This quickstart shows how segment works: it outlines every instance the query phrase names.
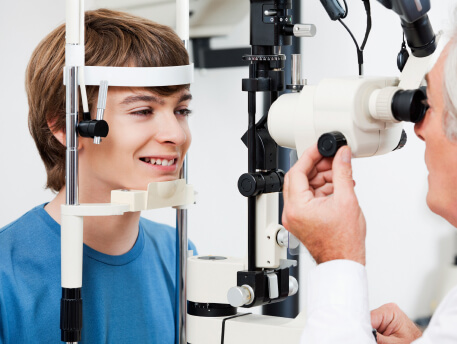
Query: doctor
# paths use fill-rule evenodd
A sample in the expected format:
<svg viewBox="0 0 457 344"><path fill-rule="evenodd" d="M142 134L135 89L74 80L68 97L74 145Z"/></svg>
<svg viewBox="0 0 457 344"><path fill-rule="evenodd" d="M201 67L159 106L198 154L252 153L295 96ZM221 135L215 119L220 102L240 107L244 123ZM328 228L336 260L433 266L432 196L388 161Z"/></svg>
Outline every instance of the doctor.
<svg viewBox="0 0 457 344"><path fill-rule="evenodd" d="M306 151L285 177L283 224L293 234L302 241L316 261L318 265L310 274L308 290L308 319L301 341L306 344L345 343L367 344L376 343L371 328L377 329L378 344L411 343L417 344L432 343L446 344L457 343L457 287L450 292L436 311L427 330L423 334L395 304L385 305L371 312L371 320L368 304L367 280L365 266L365 248L366 222L354 191L354 182L352 178L351 153L349 146L341 148L333 159L322 158L315 145ZM427 94L430 107L423 121L415 125L416 135L426 143L425 162L429 172L427 202L430 209L457 227L457 33L457 29L437 62L426 78L428 83Z"/></svg>

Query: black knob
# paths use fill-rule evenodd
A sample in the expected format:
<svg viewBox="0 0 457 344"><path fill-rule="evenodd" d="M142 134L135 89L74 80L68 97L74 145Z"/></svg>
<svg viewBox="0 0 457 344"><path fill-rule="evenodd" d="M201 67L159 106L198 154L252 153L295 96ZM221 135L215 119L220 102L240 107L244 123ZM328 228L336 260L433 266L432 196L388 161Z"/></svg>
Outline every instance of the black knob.
<svg viewBox="0 0 457 344"><path fill-rule="evenodd" d="M266 193L282 192L282 188L284 183L284 171L280 170L275 170L273 171L260 172L252 173L246 173L240 176L238 183L238 188L241 194L246 197L257 196L261 194Z"/></svg>
<svg viewBox="0 0 457 344"><path fill-rule="evenodd" d="M347 145L346 139L342 133L335 131L334 132L326 133L320 136L318 143L318 149L321 155L325 157L333 157L341 146Z"/></svg>
<svg viewBox="0 0 457 344"><path fill-rule="evenodd" d="M82 120L78 125L78 130L79 134L83 137L90 137L94 138L96 136L102 137L106 137L107 136L109 131L109 127L107 122L103 120Z"/></svg>
<svg viewBox="0 0 457 344"><path fill-rule="evenodd" d="M255 196L259 195L264 190L265 186L265 179L261 173L246 173L241 175L238 181L238 188L241 194L246 197Z"/></svg>

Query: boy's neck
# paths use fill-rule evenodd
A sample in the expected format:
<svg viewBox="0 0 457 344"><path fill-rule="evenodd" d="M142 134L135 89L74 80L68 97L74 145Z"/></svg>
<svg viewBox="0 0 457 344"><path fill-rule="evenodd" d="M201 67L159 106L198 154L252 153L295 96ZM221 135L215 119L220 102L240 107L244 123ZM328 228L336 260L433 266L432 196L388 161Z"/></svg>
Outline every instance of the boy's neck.
<svg viewBox="0 0 457 344"><path fill-rule="evenodd" d="M131 212L120 216L84 217L84 243L93 249L102 253L110 255L121 255L127 253L134 245L137 239L139 231L139 224L140 212ZM65 188L64 186L52 201L45 206L45 209L48 213L56 222L61 223L61 205L65 204ZM108 203L110 200L93 200L90 196L80 192L80 203Z"/></svg>

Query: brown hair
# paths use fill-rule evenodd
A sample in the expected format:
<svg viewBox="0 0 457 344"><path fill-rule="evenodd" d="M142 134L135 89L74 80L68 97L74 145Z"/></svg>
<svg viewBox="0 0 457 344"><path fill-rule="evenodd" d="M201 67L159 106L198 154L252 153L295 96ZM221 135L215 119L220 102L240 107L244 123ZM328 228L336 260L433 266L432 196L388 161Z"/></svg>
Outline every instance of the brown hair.
<svg viewBox="0 0 457 344"><path fill-rule="evenodd" d="M104 9L85 12L85 64L89 66L125 66L148 67L185 65L189 63L188 54L180 39L171 28L155 23L143 18L120 12ZM26 88L29 106L29 129L44 163L47 174L47 180L46 187L58 192L65 184L65 147L54 136L52 131L65 131L65 88L63 84L63 68L65 64L65 25L60 25L42 40L33 53L28 65L26 73ZM188 85L178 85L176 86L156 87L149 89L165 97L190 86ZM92 109L98 92L98 87L90 85L87 89L89 108ZM52 124L52 128L48 127L48 123Z"/></svg>

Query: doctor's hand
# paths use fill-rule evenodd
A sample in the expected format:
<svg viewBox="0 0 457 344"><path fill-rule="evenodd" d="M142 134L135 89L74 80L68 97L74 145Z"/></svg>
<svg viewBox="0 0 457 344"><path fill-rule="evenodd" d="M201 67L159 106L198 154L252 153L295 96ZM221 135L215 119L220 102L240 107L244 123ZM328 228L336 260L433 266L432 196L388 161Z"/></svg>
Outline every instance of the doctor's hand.
<svg viewBox="0 0 457 344"><path fill-rule="evenodd" d="M391 303L384 305L379 308L372 311L371 314L371 319L372 325L377 331L377 344L408 344L422 336L422 332L420 330L400 309L396 304Z"/></svg>
<svg viewBox="0 0 457 344"><path fill-rule="evenodd" d="M306 247L318 264L331 260L342 259L352 260L365 265L365 247L366 225L365 220L354 191L354 182L352 178L351 153L349 146L341 147L334 158L323 158L318 151L316 144L306 150L297 162L286 175L283 189L284 207L282 220L284 227L301 241Z"/></svg>

